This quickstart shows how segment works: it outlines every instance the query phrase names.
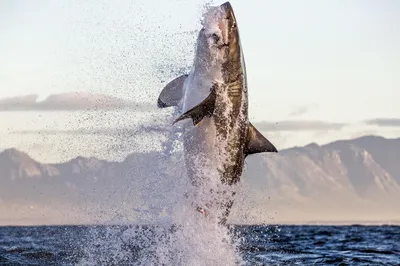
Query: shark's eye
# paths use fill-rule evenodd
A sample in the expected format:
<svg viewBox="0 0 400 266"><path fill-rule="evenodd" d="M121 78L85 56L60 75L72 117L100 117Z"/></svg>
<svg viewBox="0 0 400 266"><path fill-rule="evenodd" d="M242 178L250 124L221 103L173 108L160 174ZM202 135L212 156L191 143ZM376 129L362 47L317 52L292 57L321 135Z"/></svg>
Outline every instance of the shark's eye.
<svg viewBox="0 0 400 266"><path fill-rule="evenodd" d="M220 39L220 37L215 33L211 35L211 36L216 44L217 43L218 43Z"/></svg>
<svg viewBox="0 0 400 266"><path fill-rule="evenodd" d="M236 28L236 23L233 23L231 27L232 28Z"/></svg>

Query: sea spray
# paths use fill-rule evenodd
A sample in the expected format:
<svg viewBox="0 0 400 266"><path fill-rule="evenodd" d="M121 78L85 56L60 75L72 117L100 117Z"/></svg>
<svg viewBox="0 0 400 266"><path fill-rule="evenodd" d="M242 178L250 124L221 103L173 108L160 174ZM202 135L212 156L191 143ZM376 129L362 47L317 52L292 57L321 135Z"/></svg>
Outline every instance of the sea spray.
<svg viewBox="0 0 400 266"><path fill-rule="evenodd" d="M152 168L146 180L138 184L135 191L139 191L143 206L131 209L136 218L135 225L128 225L133 223L116 208L115 215L106 222L110 224L119 224L124 226L106 226L99 230L91 230L88 237L89 241L84 248L84 255L79 265L141 265L145 266L156 265L241 265L241 259L237 251L238 241L232 237L229 228L218 224L218 212L223 211L211 207L207 217L195 210L195 204L205 205L222 199L220 195L212 192L221 190L219 178L212 169L212 165L200 164L205 178L200 187L193 187L186 175L182 151L180 126L171 127L170 123L177 113L172 113L163 126L141 127L143 135L151 131L155 131L166 136L166 140L162 143L163 151L154 154L152 162L143 162L139 167ZM131 172L132 179L138 179L134 175L143 171ZM139 178L146 179L143 173ZM132 195L133 199L139 195Z"/></svg>
<svg viewBox="0 0 400 266"><path fill-rule="evenodd" d="M160 219L154 238L154 245L147 246L147 250L139 260L139 265L225 265L241 265L241 259L236 250L238 245L231 236L228 228L218 224L218 214L222 211L212 207L207 211L211 212L207 217L195 210L196 204L204 206L208 203L212 203L219 200L223 200L223 195L214 193L214 191L222 191L219 175L215 171L213 162L201 162L195 167L201 167L204 178L200 186L193 187L183 166L184 159L182 155L180 138L181 134L181 127L172 127L167 139L163 145L162 159L166 162L160 170L160 179L170 181L168 192L170 206L166 206L169 211L168 220ZM229 190L229 186L222 189ZM171 117L176 117L176 112ZM135 234L140 233L136 230ZM203 159L200 155L199 159Z"/></svg>

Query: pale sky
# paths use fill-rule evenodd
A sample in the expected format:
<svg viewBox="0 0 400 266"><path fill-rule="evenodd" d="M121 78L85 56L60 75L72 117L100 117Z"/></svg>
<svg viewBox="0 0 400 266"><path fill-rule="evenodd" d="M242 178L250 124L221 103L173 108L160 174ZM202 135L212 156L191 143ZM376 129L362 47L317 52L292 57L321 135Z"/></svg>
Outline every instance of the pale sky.
<svg viewBox="0 0 400 266"><path fill-rule="evenodd" d="M393 137L400 136L398 125L368 126L363 121L377 118L400 119L400 24L400 2L396 0L325 0L289 1L258 0L236 1L232 2L238 21L246 62L249 82L250 114L252 121L263 121L306 120L350 124L338 131L304 130L297 132L274 132L270 134L281 148L313 142L323 142L370 133ZM0 98L30 94L38 94L44 97L50 94L74 91L86 91L109 94L132 100L154 103L163 85L177 74L181 68L188 67L192 63L195 38L205 0L175 0L169 1L125 0L117 1L91 0L87 1L71 0L67 1L41 0L36 1L0 0ZM0 136L0 148L17 145L18 141L11 141L11 129L34 130L29 124L19 121L19 127L15 125L16 113L0 113L0 123L4 123L8 137ZM46 123L39 119L35 127L44 129L49 127L50 120ZM214 5L225 1L214 1Z"/></svg>

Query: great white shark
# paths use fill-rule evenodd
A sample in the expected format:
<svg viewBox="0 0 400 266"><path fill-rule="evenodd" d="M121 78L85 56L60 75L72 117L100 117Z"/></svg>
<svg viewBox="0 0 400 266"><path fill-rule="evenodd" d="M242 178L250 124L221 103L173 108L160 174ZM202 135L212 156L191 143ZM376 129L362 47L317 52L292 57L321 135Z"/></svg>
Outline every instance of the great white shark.
<svg viewBox="0 0 400 266"><path fill-rule="evenodd" d="M189 74L182 75L169 82L160 93L158 100L158 108L177 106L182 114L173 123L183 121L183 138L184 154L187 172L194 185L200 185L204 180L204 173L201 168L201 161L207 160L213 164L222 184L233 185L240 181L245 160L248 155L266 152L278 152L274 145L257 130L250 122L248 116L248 90L245 61L241 44L238 25L231 3L227 2L210 10L205 15L202 23L203 27L198 34L196 51L193 65ZM225 223L233 203L234 192L231 199L219 204L224 210L220 222ZM207 213L203 207L198 207L199 212Z"/></svg>

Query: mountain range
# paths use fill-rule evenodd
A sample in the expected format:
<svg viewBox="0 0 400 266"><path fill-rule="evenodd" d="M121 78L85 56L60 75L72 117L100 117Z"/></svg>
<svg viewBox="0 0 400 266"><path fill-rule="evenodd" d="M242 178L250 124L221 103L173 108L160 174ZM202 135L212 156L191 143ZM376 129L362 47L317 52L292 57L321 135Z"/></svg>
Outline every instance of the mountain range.
<svg viewBox="0 0 400 266"><path fill-rule="evenodd" d="M325 145L320 145L313 143L303 147L296 147L280 151L278 154L262 154L252 155L247 158L243 178L243 191L233 213L234 221L241 222L245 219L255 223L263 222L292 223L327 222L395 222L400 221L400 139L388 139L377 136L365 136L356 139L336 141ZM43 164L36 161L24 152L8 148L0 153L0 214L0 223L15 223L32 218L32 223L92 222L89 218L95 214L98 221L100 213L108 211L114 216L140 208L149 210L158 203L165 203L169 195L164 191L171 180L161 180L160 175L169 163L159 152L140 153L130 154L123 162L114 162L90 158L79 157L63 163L53 164ZM52 210L59 211L59 216L52 216ZM38 217L38 212L42 213L42 217ZM36 217L34 221L30 214Z"/></svg>

